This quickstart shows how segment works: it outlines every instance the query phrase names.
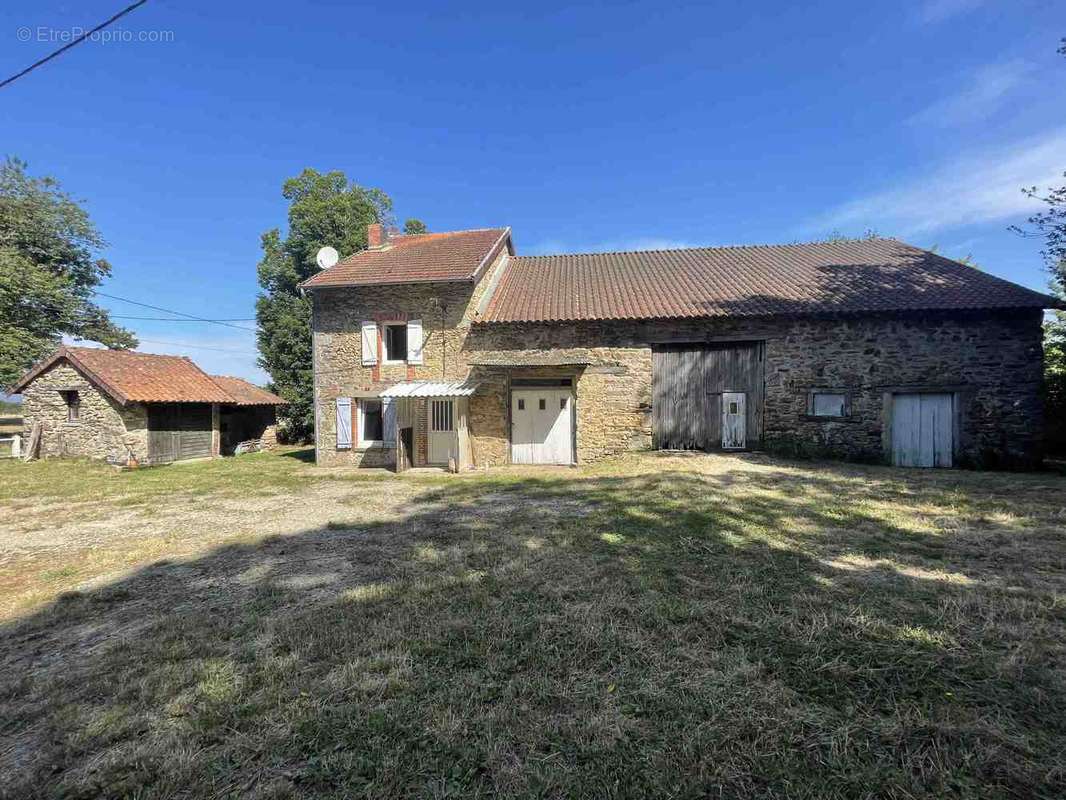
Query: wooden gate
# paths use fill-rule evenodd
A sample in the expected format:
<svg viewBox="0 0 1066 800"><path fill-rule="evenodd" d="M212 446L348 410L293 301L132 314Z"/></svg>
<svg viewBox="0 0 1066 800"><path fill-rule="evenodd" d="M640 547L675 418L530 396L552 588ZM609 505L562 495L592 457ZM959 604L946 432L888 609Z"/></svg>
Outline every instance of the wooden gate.
<svg viewBox="0 0 1066 800"><path fill-rule="evenodd" d="M764 389L764 342L731 342L658 347L653 352L653 368L652 407L654 444L658 449L720 449L723 444L722 427L723 411L722 398L724 393L741 393L745 395L744 423L746 447L756 446L761 442Z"/></svg>
<svg viewBox="0 0 1066 800"><path fill-rule="evenodd" d="M152 464L165 463L185 459L210 456L212 449L212 419L210 404L185 404L168 403L148 405L148 431L149 459Z"/></svg>

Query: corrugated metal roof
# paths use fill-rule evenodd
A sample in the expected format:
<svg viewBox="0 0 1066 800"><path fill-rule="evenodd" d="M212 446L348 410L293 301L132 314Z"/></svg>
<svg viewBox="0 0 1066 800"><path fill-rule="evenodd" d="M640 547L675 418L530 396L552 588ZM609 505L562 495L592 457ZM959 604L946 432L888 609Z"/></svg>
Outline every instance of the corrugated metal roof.
<svg viewBox="0 0 1066 800"><path fill-rule="evenodd" d="M871 239L789 245L701 248L636 252L512 257L479 323L827 314L938 310L1049 308L1064 307L1061 301L991 275L973 267L892 239Z"/></svg>
<svg viewBox="0 0 1066 800"><path fill-rule="evenodd" d="M390 398L415 397L419 398L438 397L464 397L473 395L479 384L465 381L463 382L407 382L397 384L381 392L381 397Z"/></svg>

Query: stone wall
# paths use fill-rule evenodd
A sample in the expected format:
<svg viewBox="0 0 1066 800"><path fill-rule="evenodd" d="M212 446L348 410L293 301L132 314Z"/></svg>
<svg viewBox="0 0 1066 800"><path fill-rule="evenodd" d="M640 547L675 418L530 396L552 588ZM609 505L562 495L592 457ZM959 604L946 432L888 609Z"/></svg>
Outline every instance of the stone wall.
<svg viewBox="0 0 1066 800"><path fill-rule="evenodd" d="M35 379L23 392L23 410L27 435L35 422L42 425L40 457L86 457L96 459L108 459L125 463L130 449L143 464L148 459L147 409L141 404L122 406L100 391L65 361L61 361ZM68 410L66 402L60 391L73 390L79 393L79 417L77 422L67 422Z"/></svg>
<svg viewBox="0 0 1066 800"><path fill-rule="evenodd" d="M316 456L319 464L334 465L382 466L393 463L393 451L376 447L340 450L336 446L336 397L351 397L354 403L361 397L377 397L383 389L402 381L435 380L457 381L465 379L470 371L465 344L475 312L486 288L507 257L504 249L476 286L458 282L321 289L313 291L313 353L316 382ZM420 318L423 326L423 364L417 365L380 363L375 366L363 366L361 350L361 324L365 319L379 322L379 338L382 322L403 322ZM425 424L416 429L416 462L424 462L426 450Z"/></svg>
<svg viewBox="0 0 1066 800"><path fill-rule="evenodd" d="M592 365L568 370L576 381L578 461L588 461L651 444L651 343L672 341L763 340L766 344L763 448L783 453L876 461L886 460L885 426L892 391L936 390L956 393L959 411L957 452L962 466L1028 466L1040 457L1043 422L1040 314L1029 311L1009 314L890 316L843 319L650 321L553 324L477 325L466 343L467 359L532 350L587 359ZM507 377L483 370L481 396L471 403L471 431L479 465L507 462L506 433L497 421L507 416ZM811 389L840 390L847 394L851 413L844 419L815 418L806 413Z"/></svg>
<svg viewBox="0 0 1066 800"><path fill-rule="evenodd" d="M1043 425L1041 332L1039 312L897 315L828 319L724 319L574 323L479 324L474 321L483 294L507 256L503 253L478 285L448 283L322 289L314 292L314 350L317 397L317 455L319 464L392 465L394 453L383 448L336 450L335 398L377 397L383 389L404 380L477 380L481 386L469 405L472 455L476 466L503 464L509 460L509 381L519 377L572 377L575 386L577 461L585 462L652 445L652 344L673 341L756 340L765 342L765 391L762 448L795 455L827 456L866 461L885 461L887 424L894 390L952 391L958 406L957 456L961 465L1030 465L1040 456ZM361 365L361 322L407 319L421 318L424 331L423 365ZM845 392L850 412L844 419L808 416L809 394L816 389ZM521 360L531 357L569 357L590 362L584 367L483 367L470 364L490 359ZM415 464L426 461L424 417L416 425Z"/></svg>

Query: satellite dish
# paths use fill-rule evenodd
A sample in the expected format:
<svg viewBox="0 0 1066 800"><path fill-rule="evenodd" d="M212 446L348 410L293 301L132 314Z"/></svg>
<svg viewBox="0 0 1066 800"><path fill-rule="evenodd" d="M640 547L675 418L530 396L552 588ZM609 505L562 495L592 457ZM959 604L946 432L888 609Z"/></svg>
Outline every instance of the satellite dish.
<svg viewBox="0 0 1066 800"><path fill-rule="evenodd" d="M319 249L316 256L316 263L322 269L328 269L335 265L339 259L339 253L334 247L326 246Z"/></svg>

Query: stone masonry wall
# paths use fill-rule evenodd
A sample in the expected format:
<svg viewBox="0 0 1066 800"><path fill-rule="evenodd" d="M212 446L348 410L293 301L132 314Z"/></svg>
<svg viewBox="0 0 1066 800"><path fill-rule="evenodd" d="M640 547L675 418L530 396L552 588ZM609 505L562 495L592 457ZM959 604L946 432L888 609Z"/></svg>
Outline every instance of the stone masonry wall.
<svg viewBox="0 0 1066 800"><path fill-rule="evenodd" d="M483 293L508 255L504 249L476 286L458 282L319 289L314 291L313 347L317 394L316 454L318 463L324 465L383 466L393 464L394 454L380 447L360 448L354 441L352 450L337 450L336 445L336 397L351 397L354 404L359 397L376 397L387 387L403 381L433 380L457 381L465 379L470 371L464 344ZM379 322L379 340L383 322L405 322L411 319L421 319L423 327L423 361L421 365L385 364L380 356L377 366L363 366L361 350L361 324L365 319ZM416 428L416 463L424 462L426 449L424 424Z"/></svg>
<svg viewBox="0 0 1066 800"><path fill-rule="evenodd" d="M100 391L65 361L61 361L35 379L23 393L23 410L27 434L35 422L42 425L41 457L84 457L96 459L110 459L126 462L128 446L142 463L147 462L147 410L141 403L122 406ZM61 390L78 390L80 403L78 422L67 422L68 410Z"/></svg>
<svg viewBox="0 0 1066 800"><path fill-rule="evenodd" d="M477 325L465 344L470 357L530 350L589 359L591 366L568 370L576 379L578 461L588 461L651 444L651 343L668 341L763 340L766 344L763 448L786 453L882 462L886 458L885 427L892 391L917 390L954 392L959 402L958 453L962 466L1028 466L1040 456L1043 423L1040 313L1024 312L1011 314L891 316L828 320L712 320L493 325ZM481 394L471 406L471 431L478 465L507 462L506 433L497 421L507 416L507 379L493 370L480 370ZM844 391L852 412L844 419L815 418L807 415L808 394L813 389Z"/></svg>

